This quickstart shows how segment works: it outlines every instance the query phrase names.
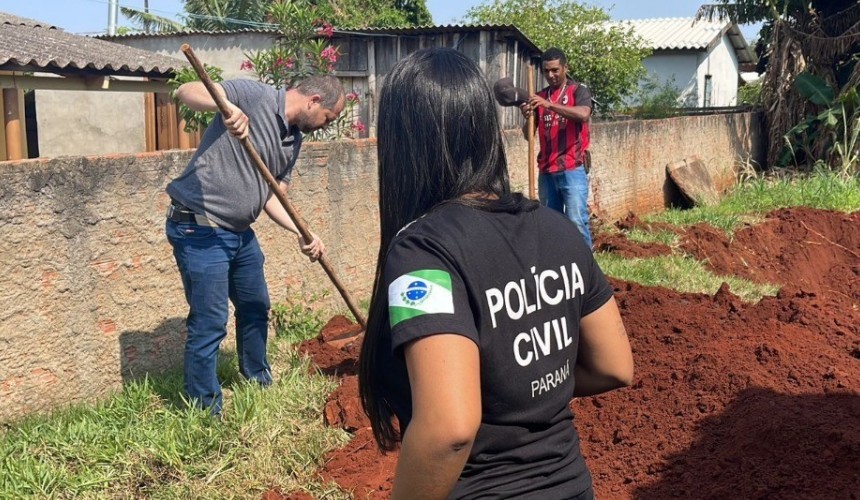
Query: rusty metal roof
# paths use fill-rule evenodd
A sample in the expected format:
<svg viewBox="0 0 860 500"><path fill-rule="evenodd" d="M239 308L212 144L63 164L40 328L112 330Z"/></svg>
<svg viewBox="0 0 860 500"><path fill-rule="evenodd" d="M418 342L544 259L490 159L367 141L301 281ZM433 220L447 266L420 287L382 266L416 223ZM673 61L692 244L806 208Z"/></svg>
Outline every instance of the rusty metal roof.
<svg viewBox="0 0 860 500"><path fill-rule="evenodd" d="M617 24L628 24L634 28L636 34L645 40L646 46L654 50L707 50L717 43L723 34L727 35L736 54L740 64L756 62L754 54L737 25L728 21L721 22L701 20L697 21L693 18L655 18L651 19L625 20Z"/></svg>
<svg viewBox="0 0 860 500"><path fill-rule="evenodd" d="M109 75L159 77L171 77L176 69L187 66L187 61L106 41L68 33L49 24L0 12L0 70L48 72L63 74Z"/></svg>
<svg viewBox="0 0 860 500"><path fill-rule="evenodd" d="M450 25L403 27L367 28L368 27L335 29L335 34L346 35L366 36L381 35L403 36L414 35L429 35L447 33L470 33L484 31L498 32L503 31L510 32L519 41L534 52L541 53L540 49L514 25L495 25L491 24L477 25L466 24L468 25ZM245 33L257 33L277 35L281 32L276 27L271 28L250 28L234 30L186 30L173 32L149 33L140 32L109 36L105 35L98 35L97 38L105 40L116 40L136 38L151 38L180 37L192 35L233 35Z"/></svg>

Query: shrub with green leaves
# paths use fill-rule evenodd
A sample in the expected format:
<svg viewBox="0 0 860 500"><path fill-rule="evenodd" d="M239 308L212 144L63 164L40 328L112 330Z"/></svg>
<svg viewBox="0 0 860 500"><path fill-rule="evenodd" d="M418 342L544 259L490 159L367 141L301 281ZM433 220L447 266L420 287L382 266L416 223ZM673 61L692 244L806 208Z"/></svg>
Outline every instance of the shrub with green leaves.
<svg viewBox="0 0 860 500"><path fill-rule="evenodd" d="M201 129L205 129L214 118L216 113L212 112L200 112L194 111L179 101L179 113L181 117L185 122L184 131L191 132ZM192 67L186 67L177 70L175 76L167 82L172 88L170 96L173 100L178 102L175 93L182 84L200 80L196 72ZM221 68L204 64L204 69L211 80L216 83L223 81Z"/></svg>

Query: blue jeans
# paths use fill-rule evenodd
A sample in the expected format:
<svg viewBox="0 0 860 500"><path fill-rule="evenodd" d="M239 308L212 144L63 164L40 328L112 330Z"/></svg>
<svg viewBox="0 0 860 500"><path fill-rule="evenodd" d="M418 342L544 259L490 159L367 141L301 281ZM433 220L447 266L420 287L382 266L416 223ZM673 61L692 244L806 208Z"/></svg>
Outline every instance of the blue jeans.
<svg viewBox="0 0 860 500"><path fill-rule="evenodd" d="M589 189L588 177L583 166L557 173L539 173L539 197L542 204L548 207L563 213L576 225L589 247L592 248L592 239L589 227L588 197Z"/></svg>
<svg viewBox="0 0 860 500"><path fill-rule="evenodd" d="M220 413L222 406L222 394L216 371L218 353L220 344L225 337L228 317L228 299L235 305L237 358L241 375L264 386L273 382L266 352L270 301L263 268L264 258L253 229L238 233L221 228L166 220L166 235L173 248L174 256L181 275L187 301L190 309L187 318L187 338L184 356L184 373L185 391L198 407L207 408L214 414Z"/></svg>

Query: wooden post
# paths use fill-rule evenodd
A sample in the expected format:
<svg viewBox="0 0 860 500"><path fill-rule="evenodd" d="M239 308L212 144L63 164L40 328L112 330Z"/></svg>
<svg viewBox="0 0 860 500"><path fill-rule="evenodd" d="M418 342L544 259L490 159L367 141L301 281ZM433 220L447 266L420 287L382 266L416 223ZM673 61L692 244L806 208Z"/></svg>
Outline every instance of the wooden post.
<svg viewBox="0 0 860 500"><path fill-rule="evenodd" d="M4 124L7 158L7 160L14 160L23 159L21 115L18 98L19 92L17 88L4 88L2 93L4 116Z"/></svg>
<svg viewBox="0 0 860 500"><path fill-rule="evenodd" d="M149 152L157 151L156 114L155 94L150 92L144 93L144 106L145 110L144 121L146 151Z"/></svg>
<svg viewBox="0 0 860 500"><path fill-rule="evenodd" d="M179 118L177 126L178 140L178 149L188 149L192 148L192 141L193 139L191 133L185 131L186 122L183 118Z"/></svg>
<svg viewBox="0 0 860 500"><path fill-rule="evenodd" d="M531 110L533 111L529 114L527 127L529 131L528 135L528 168L529 196L532 200L537 199L536 191L535 142L535 110ZM527 64L528 70L528 93L530 97L534 94L534 73L530 57Z"/></svg>
<svg viewBox="0 0 860 500"><path fill-rule="evenodd" d="M155 97L156 101L156 138L157 150L162 150L177 149L179 146L179 133L177 112L176 107L167 93L157 93Z"/></svg>

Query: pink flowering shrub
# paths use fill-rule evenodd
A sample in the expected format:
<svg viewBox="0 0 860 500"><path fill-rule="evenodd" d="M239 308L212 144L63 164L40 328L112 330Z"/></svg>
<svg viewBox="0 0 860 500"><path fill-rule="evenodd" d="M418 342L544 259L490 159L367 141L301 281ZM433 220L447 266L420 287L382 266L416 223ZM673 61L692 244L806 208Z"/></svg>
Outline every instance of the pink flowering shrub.
<svg viewBox="0 0 860 500"><path fill-rule="evenodd" d="M244 71L252 71L260 81L277 87L291 87L304 78L316 74L328 74L335 71L338 60L342 55L338 47L331 43L331 39L334 35L334 27L316 14L317 10L313 4L294 0L283 0L269 4L268 10L269 21L278 24L281 33L278 39L271 48L246 55L249 59L242 62L240 69ZM310 140L326 140L348 137L358 137L367 129L357 117L357 106L360 102L358 94L352 91L346 97L344 112L324 130L318 131L311 135Z"/></svg>

